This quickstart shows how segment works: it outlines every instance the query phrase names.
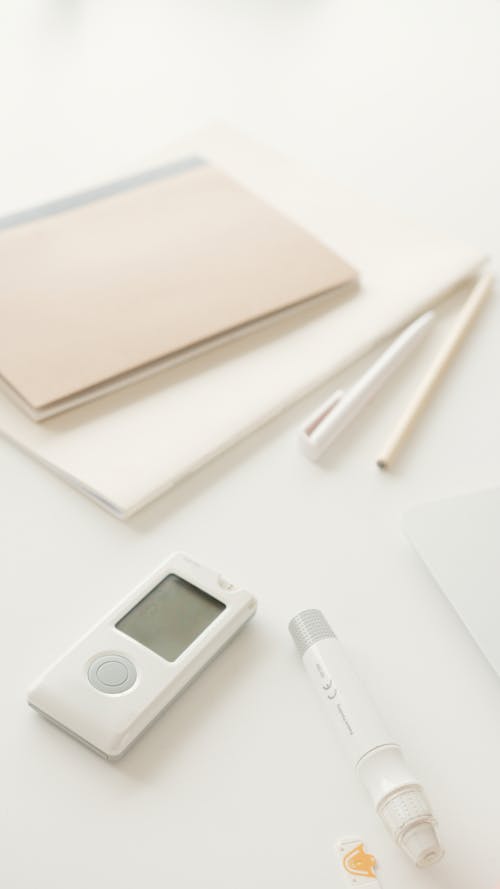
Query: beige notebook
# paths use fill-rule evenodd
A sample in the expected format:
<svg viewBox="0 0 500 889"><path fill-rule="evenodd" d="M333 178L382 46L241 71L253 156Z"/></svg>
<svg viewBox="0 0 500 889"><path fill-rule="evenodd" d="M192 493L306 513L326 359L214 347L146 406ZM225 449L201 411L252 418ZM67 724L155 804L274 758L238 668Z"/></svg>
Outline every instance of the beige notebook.
<svg viewBox="0 0 500 889"><path fill-rule="evenodd" d="M205 160L196 157L4 220L0 226L0 374L11 395L35 418L39 420L131 381L220 341L221 335L245 331L249 325L356 280L354 270L321 242Z"/></svg>

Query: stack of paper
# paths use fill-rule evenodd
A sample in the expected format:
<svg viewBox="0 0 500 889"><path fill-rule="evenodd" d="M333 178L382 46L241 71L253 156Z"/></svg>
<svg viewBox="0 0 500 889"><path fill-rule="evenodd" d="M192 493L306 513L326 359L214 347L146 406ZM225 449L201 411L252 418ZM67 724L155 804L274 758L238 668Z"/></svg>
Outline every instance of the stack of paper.
<svg viewBox="0 0 500 889"><path fill-rule="evenodd" d="M475 249L422 230L364 202L329 181L305 171L225 129L210 129L176 149L164 162L183 155L201 155L342 256L361 272L361 288L353 298L308 304L301 312L284 317L274 324L169 369L36 425L6 397L0 395L0 428L4 434L118 516L127 517L220 452L257 427L450 292L461 281L476 271L484 257Z"/></svg>

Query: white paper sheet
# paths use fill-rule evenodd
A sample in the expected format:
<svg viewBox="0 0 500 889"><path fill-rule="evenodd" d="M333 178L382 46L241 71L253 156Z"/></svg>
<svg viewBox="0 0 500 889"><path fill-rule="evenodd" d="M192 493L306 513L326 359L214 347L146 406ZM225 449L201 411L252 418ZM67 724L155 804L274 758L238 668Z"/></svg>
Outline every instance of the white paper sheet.
<svg viewBox="0 0 500 889"><path fill-rule="evenodd" d="M209 129L163 155L162 161L189 153L201 153L322 239L359 270L362 284L358 295L336 304L329 312L314 306L277 324L201 356L186 365L173 368L37 425L27 418L4 395L0 394L0 431L17 444L122 519L130 515L352 361L441 298L477 269L484 258L480 251L401 220L355 196L330 181L305 170L223 127Z"/></svg>

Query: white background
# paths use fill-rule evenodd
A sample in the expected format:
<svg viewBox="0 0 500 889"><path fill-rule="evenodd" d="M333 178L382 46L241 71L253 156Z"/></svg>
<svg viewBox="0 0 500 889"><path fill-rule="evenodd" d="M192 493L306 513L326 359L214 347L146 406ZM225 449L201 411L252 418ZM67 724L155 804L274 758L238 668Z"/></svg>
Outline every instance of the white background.
<svg viewBox="0 0 500 889"><path fill-rule="evenodd" d="M293 409L123 525L2 441L0 445L2 740L0 884L8 889L164 889L337 888L343 885L334 857L335 838L359 832L379 860L383 889L493 889L500 881L500 688L494 675L402 536L399 517L414 503L499 482L499 307L491 301L392 474L382 475L374 465L376 453L443 333L442 326L319 467L297 454L295 432L299 421L332 386ZM313 0L214 0L153 3L62 0L3 3L0 7L0 210L5 212L84 186L153 155L185 131L218 117L409 215L482 245L498 262L500 177L500 3L496 0L324 2ZM25 706L25 687L45 666L171 550L183 548L254 591L261 603L257 619L120 764L108 765L40 719ZM429 795L440 821L447 859L431 872L419 873L390 842L337 748L307 687L285 625L299 607L322 606L347 647ZM360 372L360 365L342 376L346 383Z"/></svg>

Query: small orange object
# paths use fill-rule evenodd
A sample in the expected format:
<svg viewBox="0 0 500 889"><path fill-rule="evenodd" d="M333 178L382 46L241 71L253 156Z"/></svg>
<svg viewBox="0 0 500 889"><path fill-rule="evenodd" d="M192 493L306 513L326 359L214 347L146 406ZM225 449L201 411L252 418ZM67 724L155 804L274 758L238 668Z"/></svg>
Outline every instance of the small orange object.
<svg viewBox="0 0 500 889"><path fill-rule="evenodd" d="M377 879L374 869L376 861L374 856L366 852L363 843L359 843L343 857L343 865L347 872L351 874Z"/></svg>
<svg viewBox="0 0 500 889"><path fill-rule="evenodd" d="M336 846L338 864L344 876L346 884L355 889L367 888L365 889L382 889L375 870L377 863L375 857L366 851L362 840L359 836L347 838L337 841Z"/></svg>

